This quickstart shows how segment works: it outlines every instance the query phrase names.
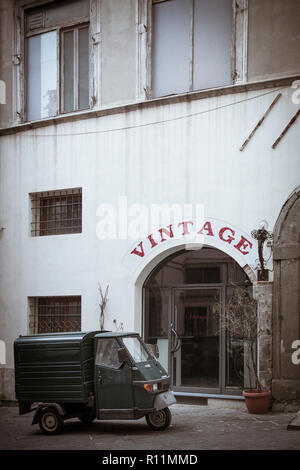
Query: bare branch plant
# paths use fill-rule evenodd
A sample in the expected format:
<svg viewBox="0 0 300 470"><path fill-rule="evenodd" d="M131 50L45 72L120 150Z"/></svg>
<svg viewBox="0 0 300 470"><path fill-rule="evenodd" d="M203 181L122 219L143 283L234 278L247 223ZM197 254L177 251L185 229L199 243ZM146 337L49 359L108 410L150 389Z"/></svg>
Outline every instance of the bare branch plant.
<svg viewBox="0 0 300 470"><path fill-rule="evenodd" d="M252 390L256 389L260 391L262 388L259 378L256 355L256 348L258 339L260 334L257 321L257 301L252 296L247 288L243 288L238 286L234 286L233 293L227 305L226 303L224 316L220 316L220 328L224 330L229 337L242 341L244 345L244 351L246 346L248 353L245 354L244 363L248 370L249 384ZM253 372L255 382L253 385Z"/></svg>
<svg viewBox="0 0 300 470"><path fill-rule="evenodd" d="M100 283L98 283L98 288L100 295L100 301L99 305L100 309L100 329L101 331L104 330L105 314L105 310L108 298L108 295L109 285L107 285L104 294Z"/></svg>

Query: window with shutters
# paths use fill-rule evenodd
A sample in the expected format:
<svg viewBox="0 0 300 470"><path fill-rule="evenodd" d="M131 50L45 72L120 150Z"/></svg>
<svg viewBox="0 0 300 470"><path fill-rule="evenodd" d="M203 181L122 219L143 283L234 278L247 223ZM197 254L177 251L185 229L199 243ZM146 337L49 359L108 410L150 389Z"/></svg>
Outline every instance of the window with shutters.
<svg viewBox="0 0 300 470"><path fill-rule="evenodd" d="M89 108L89 29L90 9L89 0L68 0L49 4L39 8L27 10L25 15L26 55L26 120L31 121L54 116L60 113L72 112Z"/></svg>

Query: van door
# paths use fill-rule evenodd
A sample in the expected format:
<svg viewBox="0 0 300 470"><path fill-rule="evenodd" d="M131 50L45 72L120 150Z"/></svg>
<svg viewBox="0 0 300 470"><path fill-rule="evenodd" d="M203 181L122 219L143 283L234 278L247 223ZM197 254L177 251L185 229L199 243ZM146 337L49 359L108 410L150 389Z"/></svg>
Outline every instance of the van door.
<svg viewBox="0 0 300 470"><path fill-rule="evenodd" d="M116 338L97 338L95 365L95 387L97 419L118 419L133 418L133 398L132 375L131 367L125 363L120 363L118 356L118 351L120 346Z"/></svg>

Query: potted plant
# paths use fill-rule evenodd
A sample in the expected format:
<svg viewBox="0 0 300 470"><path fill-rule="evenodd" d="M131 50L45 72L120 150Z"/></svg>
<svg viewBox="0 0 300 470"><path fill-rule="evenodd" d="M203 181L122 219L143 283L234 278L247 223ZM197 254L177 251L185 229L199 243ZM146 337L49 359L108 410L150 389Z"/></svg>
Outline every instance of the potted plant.
<svg viewBox="0 0 300 470"><path fill-rule="evenodd" d="M227 338L232 338L239 341L243 344L244 374L245 377L245 371L248 375L247 379L250 386L243 390L243 395L245 398L246 405L249 413L254 413L258 414L265 413L270 409L271 391L263 389L262 385L259 378L257 356L257 342L261 333L258 327L257 316L257 302L252 296L247 287L243 287L234 286L232 295L225 307L225 314L221 321L221 327L225 329Z"/></svg>

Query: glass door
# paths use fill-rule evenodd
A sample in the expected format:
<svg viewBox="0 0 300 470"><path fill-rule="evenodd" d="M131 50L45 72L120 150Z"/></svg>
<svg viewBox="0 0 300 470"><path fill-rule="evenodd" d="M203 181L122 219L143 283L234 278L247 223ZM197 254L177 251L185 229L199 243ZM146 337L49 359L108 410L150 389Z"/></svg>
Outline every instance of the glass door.
<svg viewBox="0 0 300 470"><path fill-rule="evenodd" d="M219 318L220 309L214 307L221 304L221 287L186 287L172 289L171 344L171 366L174 390L191 390L209 393L220 393L221 385L221 360L220 356L221 346L221 340Z"/></svg>

